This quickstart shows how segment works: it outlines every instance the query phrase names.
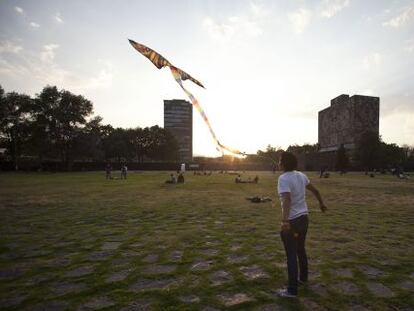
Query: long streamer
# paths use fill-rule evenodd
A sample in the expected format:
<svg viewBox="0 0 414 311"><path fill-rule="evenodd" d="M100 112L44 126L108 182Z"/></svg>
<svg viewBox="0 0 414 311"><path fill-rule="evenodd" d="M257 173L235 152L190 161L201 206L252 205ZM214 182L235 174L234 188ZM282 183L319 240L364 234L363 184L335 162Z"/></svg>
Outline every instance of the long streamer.
<svg viewBox="0 0 414 311"><path fill-rule="evenodd" d="M189 98L193 106L195 106L198 111L206 124L216 144L218 150L224 154L224 150L230 153L237 155L244 155L246 154L236 149L230 148L220 143L210 123L208 118L200 104L193 94L186 89L183 84L182 81L187 79L200 86L204 88L201 82L200 82L182 70L174 66L166 59L158 53L151 49L141 44L129 39L130 44L139 52L146 57L159 69L165 67L169 67L171 71L174 78L179 85Z"/></svg>

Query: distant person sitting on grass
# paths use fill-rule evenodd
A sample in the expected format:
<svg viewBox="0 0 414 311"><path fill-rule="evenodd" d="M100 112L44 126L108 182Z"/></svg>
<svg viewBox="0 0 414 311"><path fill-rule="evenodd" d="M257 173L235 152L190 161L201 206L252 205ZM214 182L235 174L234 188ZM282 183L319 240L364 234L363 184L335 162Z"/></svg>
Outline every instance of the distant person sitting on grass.
<svg viewBox="0 0 414 311"><path fill-rule="evenodd" d="M184 183L184 177L183 173L179 173L177 180L177 183Z"/></svg>
<svg viewBox="0 0 414 311"><path fill-rule="evenodd" d="M298 291L298 260L299 262L299 281L305 284L308 280L308 266L307 257L305 249L305 243L308 226L308 208L306 202L305 195L306 189L312 192L319 202L321 211L325 212L327 209L318 190L312 185L306 175L296 170L297 166L297 159L291 152L283 152L281 156L279 165L284 173L278 178L278 193L280 197L282 210L281 237L285 250L287 258L288 280L288 284L287 288L278 290L279 296L292 298L297 297Z"/></svg>
<svg viewBox="0 0 414 311"><path fill-rule="evenodd" d="M107 162L105 170L106 170L106 179L109 180L107 179L112 179L111 173L112 169L112 167L110 163L108 162Z"/></svg>
<svg viewBox="0 0 414 311"><path fill-rule="evenodd" d="M241 177L239 174L235 179L235 183L241 183L242 182Z"/></svg>
<svg viewBox="0 0 414 311"><path fill-rule="evenodd" d="M254 181L252 182L257 184L259 180L259 178L257 174L253 180Z"/></svg>
<svg viewBox="0 0 414 311"><path fill-rule="evenodd" d="M271 202L272 200L272 199L268 197L263 197L255 196L253 197L247 197L246 199L251 201L253 203L260 203Z"/></svg>
<svg viewBox="0 0 414 311"><path fill-rule="evenodd" d="M174 174L170 174L170 179L165 182L165 183L170 184L175 184L177 183L177 179Z"/></svg>

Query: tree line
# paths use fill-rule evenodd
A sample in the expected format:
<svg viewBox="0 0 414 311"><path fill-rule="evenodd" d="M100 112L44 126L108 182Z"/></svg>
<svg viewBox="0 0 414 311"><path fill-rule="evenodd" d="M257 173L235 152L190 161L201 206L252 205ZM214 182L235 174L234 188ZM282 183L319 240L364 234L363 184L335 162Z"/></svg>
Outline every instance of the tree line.
<svg viewBox="0 0 414 311"><path fill-rule="evenodd" d="M93 111L93 103L81 95L77 95L65 90L60 90L55 86L47 86L33 98L27 95L14 92L5 93L4 89L0 86L0 148L5 151L3 157L11 160L17 171L21 158L28 158L41 164L46 161L60 161L69 171L74 161L134 161L141 162L145 160L177 160L178 154L178 143L170 132L158 126L129 128L115 128L108 124L102 124L102 118L98 116L92 117Z"/></svg>
<svg viewBox="0 0 414 311"><path fill-rule="evenodd" d="M353 150L347 150L342 144L334 153L334 164L332 168L338 171L346 171L352 169L371 171L375 169L380 171L389 170L397 168L408 170L414 170L414 146L405 145L399 146L394 143L385 143L376 132L366 131L360 135L357 139ZM279 147L275 147L268 145L264 151L259 150L256 155L248 155L245 159L251 162L271 163L276 167L281 154L285 150ZM315 154L320 150L319 144L306 144L300 145L289 145L286 151L291 152L298 156L303 156ZM320 167L324 167L325 163L319 163Z"/></svg>
<svg viewBox="0 0 414 311"><path fill-rule="evenodd" d="M102 118L98 116L92 117L93 111L93 105L91 101L80 95L74 94L66 90L60 90L55 86L47 86L33 98L27 95L14 92L5 93L4 89L0 86L0 150L6 150L0 153L0 158L11 160L15 169L19 169L19 160L26 159L37 162L40 168L44 162L60 162L66 169L70 170L74 161L86 161L100 163L107 160L119 162L169 161L174 162L178 160L178 143L170 132L158 126L129 128L115 128L108 124L102 124ZM377 133L366 132L359 137L352 152L341 146L336 152L335 170L345 171L351 168L356 168L368 170L377 169L386 169L399 166L414 170L414 148L407 145L399 146L393 143L389 144L385 143ZM280 155L284 150L279 147L268 145L265 151L258 150L256 154L248 155L243 159L239 159L227 156L222 157L220 161L236 163L255 163L276 168ZM305 144L303 145L291 145L285 150L300 155L316 153L320 149L318 144Z"/></svg>
<svg viewBox="0 0 414 311"><path fill-rule="evenodd" d="M414 170L414 146L402 145L401 147L394 143L385 143L377 133L370 131L366 131L357 139L355 147L354 157L365 171L370 171L376 169L382 170L394 168L410 170Z"/></svg>

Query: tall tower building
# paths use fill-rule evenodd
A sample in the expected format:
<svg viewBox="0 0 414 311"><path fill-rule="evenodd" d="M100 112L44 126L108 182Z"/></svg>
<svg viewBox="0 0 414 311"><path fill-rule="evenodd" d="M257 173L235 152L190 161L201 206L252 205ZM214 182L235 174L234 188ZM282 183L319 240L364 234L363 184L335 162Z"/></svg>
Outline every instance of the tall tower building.
<svg viewBox="0 0 414 311"><path fill-rule="evenodd" d="M173 134L177 141L179 146L179 157L180 161L187 162L192 161L193 152L192 137L192 124L193 108L192 104L185 100L174 99L172 100L164 100L164 128L168 130Z"/></svg>
<svg viewBox="0 0 414 311"><path fill-rule="evenodd" d="M380 101L379 97L375 97L358 95L351 96L343 94L333 99L332 98L330 107L320 111L318 117L318 141L321 152L328 151L334 151L338 149L341 144L348 149L353 149L356 141L362 133L368 130L379 134L379 105Z"/></svg>

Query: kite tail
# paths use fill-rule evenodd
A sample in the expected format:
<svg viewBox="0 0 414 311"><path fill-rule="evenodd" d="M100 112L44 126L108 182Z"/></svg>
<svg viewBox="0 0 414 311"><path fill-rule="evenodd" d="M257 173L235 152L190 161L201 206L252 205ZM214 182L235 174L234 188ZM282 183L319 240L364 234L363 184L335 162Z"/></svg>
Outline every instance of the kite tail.
<svg viewBox="0 0 414 311"><path fill-rule="evenodd" d="M181 78L179 74L175 69L171 68L172 73L176 81L180 86L189 98L198 111L205 122L213 138L217 145L221 145L219 143L216 135L212 128L207 116L196 98L183 86Z"/></svg>
<svg viewBox="0 0 414 311"><path fill-rule="evenodd" d="M245 156L247 154L244 152L242 152L236 149L234 149L227 147L223 145L219 142L218 143L218 144L223 151L223 149L231 153Z"/></svg>
<svg viewBox="0 0 414 311"><path fill-rule="evenodd" d="M217 146L224 156L223 150L225 150L231 153L239 155L244 155L244 153L243 153L238 150L229 148L223 145L219 142L217 137L215 133L212 128L207 116L198 101L183 85L180 73L177 70L177 69L172 66L170 66L170 68L174 78L189 98L191 102L196 108L202 117L206 124Z"/></svg>

